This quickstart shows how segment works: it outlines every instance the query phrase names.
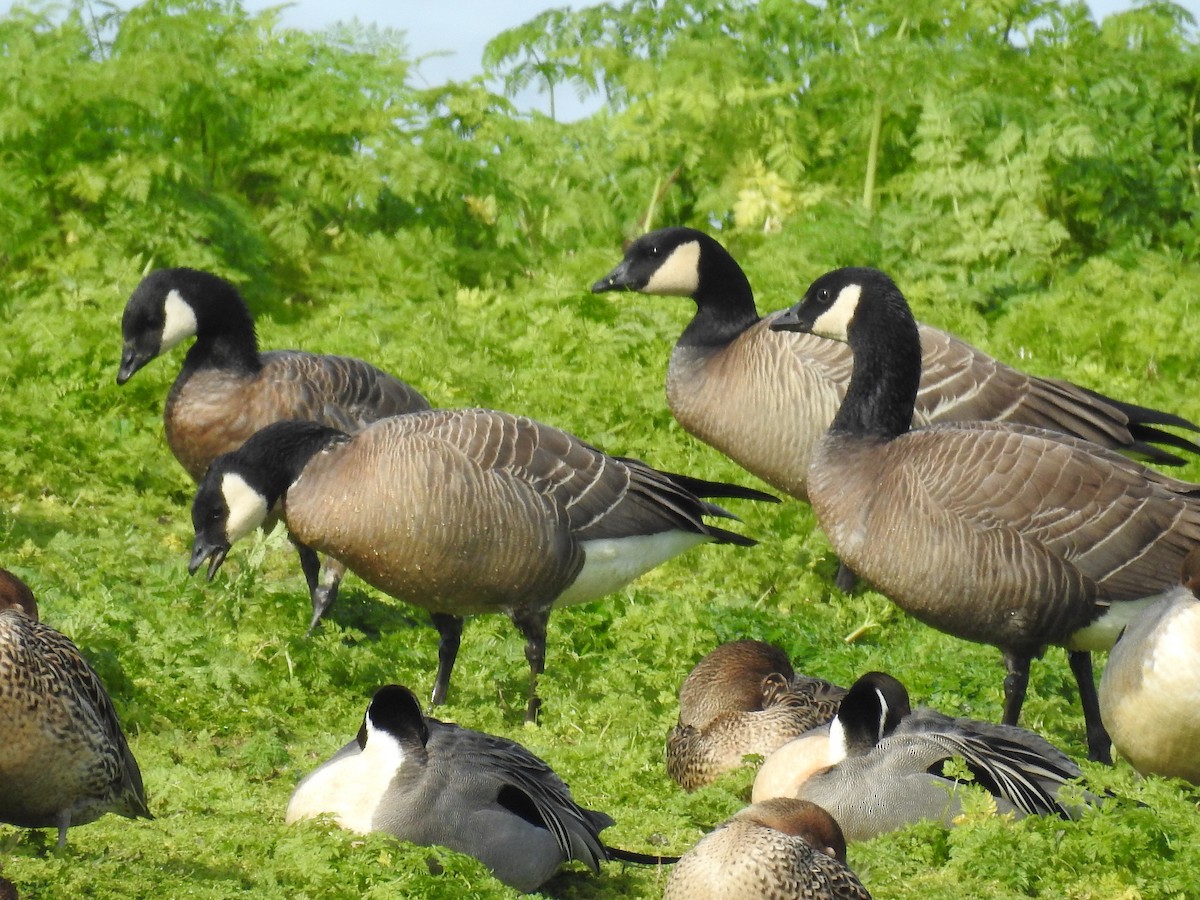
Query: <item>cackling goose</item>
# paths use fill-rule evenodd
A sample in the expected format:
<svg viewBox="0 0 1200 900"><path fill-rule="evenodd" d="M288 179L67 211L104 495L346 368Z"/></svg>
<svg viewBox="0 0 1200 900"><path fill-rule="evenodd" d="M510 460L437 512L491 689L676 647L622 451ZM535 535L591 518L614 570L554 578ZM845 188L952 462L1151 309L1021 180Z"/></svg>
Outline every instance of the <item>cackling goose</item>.
<svg viewBox="0 0 1200 900"><path fill-rule="evenodd" d="M1006 663L1004 723L1016 725L1026 692L1030 662L1049 644L1064 645L1080 689L1091 759L1109 760L1109 742L1100 718L1090 651L1107 648L1137 612L1174 586L1182 559L1200 540L1200 486L1164 476L1094 443L1009 422L941 423L910 431L921 366L919 331L903 295L889 277L874 269L848 267L817 278L800 303L771 322L774 329L810 332L849 342L855 364L850 386L835 418L813 454L807 485L816 516L839 557L910 614L947 634L1000 647Z"/></svg>
<svg viewBox="0 0 1200 900"><path fill-rule="evenodd" d="M219 457L201 482L192 508L196 534L190 572L210 559L209 578L221 564L231 544L259 525L280 500L284 523L301 543L332 556L382 591L430 611L441 640L433 703L444 702L466 614L506 612L525 638L530 674L527 719L536 718L538 676L544 670L546 627L553 606L586 602L609 594L660 563L703 541L752 546L753 540L703 522L703 516L732 516L700 496L775 500L758 491L661 472L638 461L609 456L564 432L523 417L487 410L433 410L381 420L352 435L316 423L280 422L258 433L237 452Z"/></svg>
<svg viewBox="0 0 1200 900"><path fill-rule="evenodd" d="M413 387L358 359L288 350L259 352L252 316L238 290L228 281L210 273L188 268L159 269L145 276L128 300L122 319L123 349L117 384L124 384L143 366L187 338L196 337L166 400L164 415L166 437L172 452L192 478L198 482L216 456L235 449L254 433L274 421L302 418L352 432L380 418L429 408L428 402ZM297 546L312 601L310 632L334 601L344 569L329 562L322 577L318 557L307 547Z"/></svg>

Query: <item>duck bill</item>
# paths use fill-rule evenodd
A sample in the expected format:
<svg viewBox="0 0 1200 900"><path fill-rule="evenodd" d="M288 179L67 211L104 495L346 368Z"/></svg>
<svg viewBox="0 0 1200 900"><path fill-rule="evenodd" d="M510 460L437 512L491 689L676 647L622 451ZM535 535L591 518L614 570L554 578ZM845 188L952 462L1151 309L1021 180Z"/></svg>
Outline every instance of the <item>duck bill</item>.
<svg viewBox="0 0 1200 900"><path fill-rule="evenodd" d="M228 545L211 544L198 537L195 541L193 551L188 567L189 575L193 575L208 560L207 580L211 581L225 559L229 549Z"/></svg>

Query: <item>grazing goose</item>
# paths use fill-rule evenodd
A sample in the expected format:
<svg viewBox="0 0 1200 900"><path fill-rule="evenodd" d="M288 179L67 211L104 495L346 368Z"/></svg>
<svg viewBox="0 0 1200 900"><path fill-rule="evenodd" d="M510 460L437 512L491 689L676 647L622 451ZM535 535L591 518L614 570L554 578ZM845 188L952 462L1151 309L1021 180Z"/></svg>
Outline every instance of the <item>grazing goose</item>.
<svg viewBox="0 0 1200 900"><path fill-rule="evenodd" d="M681 686L679 722L669 734L666 752L668 773L684 790L692 791L714 781L718 776L741 765L746 755L768 756L785 743L833 717L845 690L824 680L795 674L786 654L768 643L746 639L721 644L698 662Z"/></svg>
<svg viewBox="0 0 1200 900"><path fill-rule="evenodd" d="M703 515L733 517L700 496L775 499L758 491L661 472L638 461L608 456L561 430L494 410L433 410L382 420L352 435L316 423L280 422L259 432L236 452L218 457L201 482L192 508L196 534L190 572L210 559L209 578L221 564L231 544L259 525L281 500L283 522L301 543L338 559L376 588L430 611L441 638L433 704L444 702L466 614L505 612L525 638L530 677L527 719L536 718L536 681L544 666L547 621L553 606L587 602L613 592L655 566L697 544L710 541L750 546L753 540L703 522Z"/></svg>
<svg viewBox="0 0 1200 900"><path fill-rule="evenodd" d="M300 782L289 803L285 817L288 824L327 813L343 827L359 833L384 832L420 846L440 845L474 856L490 868L499 880L521 891L533 892L567 860L579 860L596 873L600 862L614 857L644 863L658 859L605 847L598 833L614 823L608 815L577 806L566 785L545 762L515 742L423 716L417 698L405 686L389 685L378 689L370 702L357 737Z"/></svg>
<svg viewBox="0 0 1200 900"><path fill-rule="evenodd" d="M1077 808L1057 799L1061 785L1082 775L1077 765L1045 739L1024 729L947 716L929 708L911 711L907 691L899 681L883 673L873 672L862 676L849 690L829 731L829 768L814 773L795 787L795 795L823 806L835 817L849 841L864 840L926 818L949 825L962 812L957 780L939 775L944 762L960 759L980 786L994 796L998 811L1017 814L1054 814L1067 818L1076 816Z"/></svg>
<svg viewBox="0 0 1200 900"><path fill-rule="evenodd" d="M822 807L804 800L776 798L744 808L705 837L678 861L667 881L663 900L871 900L868 892L846 864L846 841L838 824Z"/></svg>
<svg viewBox="0 0 1200 900"><path fill-rule="evenodd" d="M1126 628L1111 651L1100 685L1100 713L1118 751L1142 774L1182 778L1200 786L1200 718L1195 714L1200 707L1200 564L1200 548L1193 549L1183 561L1181 585L1141 613Z"/></svg>
<svg viewBox="0 0 1200 900"><path fill-rule="evenodd" d="M129 299L122 318L123 349L117 384L124 385L141 367L191 336L196 338L167 397L164 413L166 435L171 451L194 480L199 481L215 457L239 447L252 434L277 420L306 419L352 432L380 418L429 408L428 402L413 387L358 359L288 350L259 352L252 316L235 286L216 275L186 267L156 270L142 280ZM345 569L331 561L321 576L319 560L309 547L297 547L312 599L311 631L334 601Z"/></svg>
<svg viewBox="0 0 1200 900"><path fill-rule="evenodd" d="M1000 647L1006 664L1004 723L1016 724L1026 692L1030 663L1049 644L1065 645L1080 690L1091 759L1109 760L1109 742L1100 718L1090 651L1110 648L1121 628L1158 596L1174 587L1182 559L1200 540L1200 486L1170 478L1087 441L1011 423L943 423L909 431L921 364L919 334L905 298L887 275L873 269L849 267L817 278L800 303L773 321L772 328L812 332L849 342L855 364L850 386L834 420L814 452L807 482L815 514L839 557L901 607L925 623L954 636Z"/></svg>
<svg viewBox="0 0 1200 900"><path fill-rule="evenodd" d="M0 752L0 821L25 828L58 828L58 847L65 846L68 827L90 823L109 811L131 818L149 818L140 771L123 734L115 709L95 672L68 638L26 613L34 598L26 585L10 573L0 569L0 722L4 723L3 748Z"/></svg>

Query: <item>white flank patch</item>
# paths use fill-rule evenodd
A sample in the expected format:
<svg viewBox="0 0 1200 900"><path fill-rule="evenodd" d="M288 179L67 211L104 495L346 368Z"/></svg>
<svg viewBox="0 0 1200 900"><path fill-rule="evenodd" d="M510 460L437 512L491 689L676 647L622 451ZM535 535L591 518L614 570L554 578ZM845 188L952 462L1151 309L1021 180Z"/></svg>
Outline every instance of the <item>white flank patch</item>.
<svg viewBox="0 0 1200 900"><path fill-rule="evenodd" d="M693 240L677 246L653 274L641 292L648 294L675 296L690 296L699 288L699 264L701 248L698 241Z"/></svg>
<svg viewBox="0 0 1200 900"><path fill-rule="evenodd" d="M862 289L860 284L850 284L843 288L829 309L823 313L814 321L812 333L821 337L844 341L846 340L850 323L858 307Z"/></svg>
<svg viewBox="0 0 1200 900"><path fill-rule="evenodd" d="M368 720L366 747L361 751L325 764L301 782L289 802L285 816L285 823L292 824L302 819L328 815L333 816L341 827L362 834L372 832L374 817L396 772L404 761L404 754L397 741L392 736L373 727Z"/></svg>
<svg viewBox="0 0 1200 900"><path fill-rule="evenodd" d="M683 531L670 531L652 535L642 535L616 539L604 539L584 542L585 563L577 578L558 599L554 605L559 606L587 602L607 595L619 589L650 569L696 545L711 540L707 536Z"/></svg>
<svg viewBox="0 0 1200 900"><path fill-rule="evenodd" d="M1138 600L1112 602L1108 612L1096 621L1072 634L1065 645L1069 651L1106 651L1112 648L1122 630L1128 625L1148 606L1170 593L1170 592Z"/></svg>
<svg viewBox="0 0 1200 900"><path fill-rule="evenodd" d="M221 480L221 491L228 510L228 518L226 524L226 536L230 544L235 543L264 522L268 512L266 498L251 486L237 473L226 473Z"/></svg>
<svg viewBox="0 0 1200 900"><path fill-rule="evenodd" d="M195 336L197 329L197 323L194 310L176 289L171 289L164 302L164 323L159 352L165 352L187 338Z"/></svg>

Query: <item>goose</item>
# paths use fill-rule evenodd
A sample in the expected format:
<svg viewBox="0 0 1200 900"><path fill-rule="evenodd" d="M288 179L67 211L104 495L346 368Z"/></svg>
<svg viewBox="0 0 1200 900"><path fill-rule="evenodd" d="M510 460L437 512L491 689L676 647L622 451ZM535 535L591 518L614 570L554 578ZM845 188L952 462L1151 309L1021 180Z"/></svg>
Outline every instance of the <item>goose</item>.
<svg viewBox="0 0 1200 900"><path fill-rule="evenodd" d="M742 764L745 755L768 756L785 743L832 718L846 690L824 680L795 673L785 652L763 641L743 639L719 645L698 662L681 685L679 722L668 735L666 754L668 773L684 790L693 791Z"/></svg>
<svg viewBox="0 0 1200 900"><path fill-rule="evenodd" d="M1110 762L1110 745L1099 712L1090 651L1108 649L1131 618L1173 586L1184 555L1200 541L1200 486L1162 475L1101 446L1054 432L1006 422L943 423L910 429L921 364L919 333L905 298L888 275L871 268L845 268L820 276L797 305L772 321L773 329L809 332L848 342L855 362L850 386L828 432L816 445L808 475L809 494L817 519L839 558L907 612L947 634L1000 647L1006 666L1003 723L1016 725L1026 692L1031 660L1052 644L1065 646L1080 691L1090 759Z"/></svg>
<svg viewBox="0 0 1200 900"><path fill-rule="evenodd" d="M1143 611L1123 632L1109 655L1099 688L1101 716L1118 751L1140 774L1181 778L1200 786L1200 721L1195 714L1200 705L1200 669L1196 666L1200 653L1200 548L1193 549L1184 560L1180 586Z"/></svg>
<svg viewBox="0 0 1200 900"><path fill-rule="evenodd" d="M1049 814L1069 818L1078 817L1079 809L1058 796L1063 785L1082 775L1076 763L1043 738L1025 729L948 716L928 707L912 711L905 685L886 673L871 672L860 677L850 689L828 731L828 768L816 771L795 786L793 795L821 805L835 817L849 842L864 840L926 818L949 826L962 811L958 782L939 773L943 764L952 759L961 760L979 785L993 795L998 812L1017 815Z"/></svg>
<svg viewBox="0 0 1200 900"><path fill-rule="evenodd" d="M525 638L530 675L527 720L534 721L538 706L535 684L544 667L547 622L553 606L586 602L611 593L653 567L701 542L753 545L753 540L703 522L703 515L733 517L701 496L775 500L758 491L661 472L635 460L609 456L567 433L523 417L490 410L431 410L378 421L352 435L317 423L279 422L257 433L237 451L217 458L202 480L193 503L194 547L188 570L193 573L208 559L210 580L233 543L259 525L278 503L283 521L301 543L338 560L381 591L429 610L440 636L433 704L444 702L461 635L464 614L505 612Z"/></svg>
<svg viewBox="0 0 1200 900"><path fill-rule="evenodd" d="M153 818L148 810L140 770L121 729L117 713L97 674L69 639L28 612L34 599L27 585L10 572L0 569L0 722L4 722L4 742L0 757L0 821L23 828L57 828L59 848L66 845L68 827L91 823L109 811L130 818Z"/></svg>
<svg viewBox="0 0 1200 900"><path fill-rule="evenodd" d="M167 397L163 416L168 446L185 470L197 483L216 456L235 449L253 434L274 421L305 418L350 432L387 416L428 409L430 405L416 389L359 359L290 350L259 352L252 316L235 285L214 274L190 268L157 269L144 277L127 301L122 320L123 348L116 384L123 385L146 364L190 337L196 338ZM311 632L335 600L344 570L334 562L328 562L322 575L320 561L309 548L299 545L297 549L312 601Z"/></svg>
<svg viewBox="0 0 1200 900"><path fill-rule="evenodd" d="M666 380L667 404L682 427L770 485L802 501L808 501L807 470L816 444L828 427L849 384L852 358L846 345L809 334L783 334L770 327L780 312L759 318L749 280L734 258L713 237L692 228L673 227L651 232L632 242L618 266L592 286L592 292L626 290L655 295L691 297L697 312L672 350ZM1162 464L1182 465L1185 460L1154 445L1161 444L1199 454L1200 446L1155 426L1166 425L1200 432L1200 427L1175 415L1118 401L1065 381L1034 377L1012 368L946 332L918 324L924 366L912 420L916 427L932 422L982 420L1009 421L1064 432ZM854 574L840 567L837 586L847 592L855 583Z"/></svg>
<svg viewBox="0 0 1200 900"><path fill-rule="evenodd" d="M869 900L869 893L846 863L846 840L837 822L826 810L806 800L776 798L746 807L703 838L674 866L667 882L663 900L793 900L798 897L813 900Z"/></svg>
<svg viewBox="0 0 1200 900"><path fill-rule="evenodd" d="M672 860L605 847L598 834L614 822L608 815L578 806L566 785L544 761L516 742L424 716L416 696L406 687L392 684L379 688L371 699L356 737L300 782L288 803L285 819L288 824L330 814L340 826L356 833L384 832L419 846L441 845L472 856L484 863L503 883L527 893L538 889L565 861L578 860L598 874L600 862L613 858L642 863Z"/></svg>

